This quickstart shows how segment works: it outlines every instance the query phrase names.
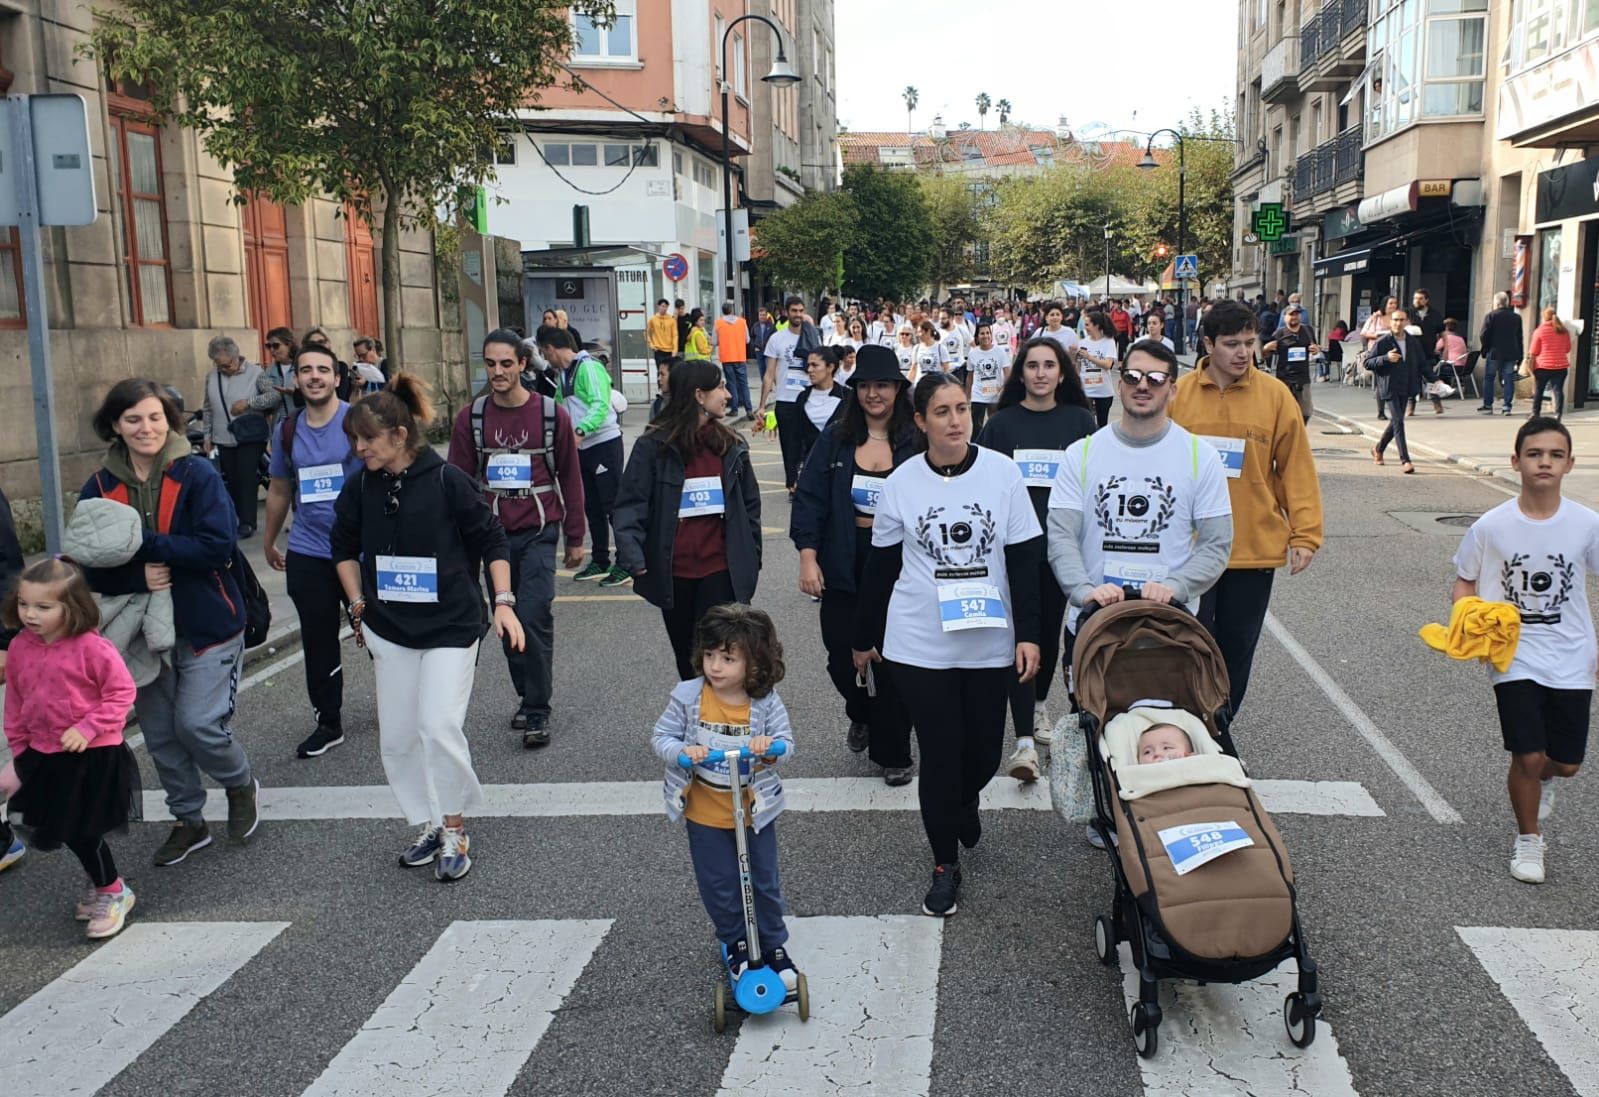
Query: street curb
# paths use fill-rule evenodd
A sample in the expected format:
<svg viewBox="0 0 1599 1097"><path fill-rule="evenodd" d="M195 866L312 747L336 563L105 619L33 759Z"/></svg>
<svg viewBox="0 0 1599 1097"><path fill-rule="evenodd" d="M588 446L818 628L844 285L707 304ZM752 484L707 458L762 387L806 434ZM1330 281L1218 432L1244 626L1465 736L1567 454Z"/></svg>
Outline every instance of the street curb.
<svg viewBox="0 0 1599 1097"><path fill-rule="evenodd" d="M1409 441L1409 447L1476 473L1520 487L1520 480L1508 466L1488 466L1469 456L1448 453L1420 442ZM1317 408L1312 411L1314 416L1347 428L1360 435L1376 442L1382 434L1361 421L1333 412Z"/></svg>
<svg viewBox="0 0 1599 1097"><path fill-rule="evenodd" d="M297 619L295 624L270 632L264 643L246 650L243 667L246 671L265 662L274 661L287 654L291 653L301 645L301 629Z"/></svg>

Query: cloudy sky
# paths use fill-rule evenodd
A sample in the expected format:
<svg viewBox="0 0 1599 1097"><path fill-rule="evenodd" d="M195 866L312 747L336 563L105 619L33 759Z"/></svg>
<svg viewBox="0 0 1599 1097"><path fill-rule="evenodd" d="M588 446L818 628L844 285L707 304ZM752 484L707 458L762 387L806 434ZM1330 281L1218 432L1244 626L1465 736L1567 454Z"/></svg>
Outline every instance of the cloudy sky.
<svg viewBox="0 0 1599 1097"><path fill-rule="evenodd" d="M920 91L914 126L924 130L936 112L952 130L964 121L979 125L974 101L979 91L1013 103L1013 120L1051 128L1062 113L1080 133L1092 122L1147 131L1179 122L1193 106L1221 108L1233 98L1237 58L1237 6L1235 0L1149 0L1123 9L1124 18L1083 0L989 0L975 4L968 0L838 0L835 6L839 122L852 130L904 130L907 117L901 91L910 83ZM997 112L989 111L988 128L997 125Z"/></svg>

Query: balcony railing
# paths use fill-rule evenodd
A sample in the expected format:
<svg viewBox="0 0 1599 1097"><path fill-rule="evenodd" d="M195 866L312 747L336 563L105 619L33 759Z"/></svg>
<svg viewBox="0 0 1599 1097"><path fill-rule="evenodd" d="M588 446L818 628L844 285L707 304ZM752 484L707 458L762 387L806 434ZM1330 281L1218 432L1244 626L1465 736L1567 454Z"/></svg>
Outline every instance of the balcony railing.
<svg viewBox="0 0 1599 1097"><path fill-rule="evenodd" d="M1305 72L1315 67L1316 63L1327 54L1339 50L1341 40L1367 24L1367 0L1328 0L1319 13L1300 27L1300 72Z"/></svg>
<svg viewBox="0 0 1599 1097"><path fill-rule="evenodd" d="M1362 128L1357 124L1339 134L1334 140L1334 174L1332 186L1340 186L1363 178Z"/></svg>
<svg viewBox="0 0 1599 1097"><path fill-rule="evenodd" d="M1323 51L1322 34L1323 16L1319 14L1300 27L1300 62L1299 71L1303 74L1314 68L1316 61Z"/></svg>
<svg viewBox="0 0 1599 1097"><path fill-rule="evenodd" d="M1340 36L1346 36L1367 25L1368 11L1368 0L1341 0L1340 4L1336 5L1331 3L1324 10L1324 17L1335 6L1341 7Z"/></svg>
<svg viewBox="0 0 1599 1097"><path fill-rule="evenodd" d="M1295 205L1309 203L1317 196L1358 180L1363 177L1363 160L1360 126L1354 126L1309 151L1295 161L1293 180L1293 201Z"/></svg>

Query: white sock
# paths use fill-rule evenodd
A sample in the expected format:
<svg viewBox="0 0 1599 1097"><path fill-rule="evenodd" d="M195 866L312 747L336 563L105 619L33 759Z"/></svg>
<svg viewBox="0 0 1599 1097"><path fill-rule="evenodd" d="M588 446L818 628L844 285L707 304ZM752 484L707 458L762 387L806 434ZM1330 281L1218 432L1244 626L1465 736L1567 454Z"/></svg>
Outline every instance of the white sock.
<svg viewBox="0 0 1599 1097"><path fill-rule="evenodd" d="M1016 741L1016 749L1019 751L1023 750L1034 749L1034 740L1032 736L1026 737L1018 737Z"/></svg>

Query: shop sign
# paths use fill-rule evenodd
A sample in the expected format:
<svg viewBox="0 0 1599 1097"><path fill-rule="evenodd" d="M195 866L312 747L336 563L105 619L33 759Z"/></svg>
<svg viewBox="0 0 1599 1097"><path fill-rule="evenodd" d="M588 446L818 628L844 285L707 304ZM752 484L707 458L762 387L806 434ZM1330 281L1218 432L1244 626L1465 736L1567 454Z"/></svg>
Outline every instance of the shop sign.
<svg viewBox="0 0 1599 1097"><path fill-rule="evenodd" d="M1323 239L1328 240L1340 239L1352 235L1362 227L1356 206L1346 206L1331 211L1325 215L1323 222Z"/></svg>
<svg viewBox="0 0 1599 1097"><path fill-rule="evenodd" d="M1599 215L1599 156L1589 158L1540 173L1537 178L1536 222L1543 223L1573 218L1585 218Z"/></svg>
<svg viewBox="0 0 1599 1097"><path fill-rule="evenodd" d="M1418 197L1424 198L1441 197L1449 197L1452 190L1452 180L1419 180L1418 185Z"/></svg>

